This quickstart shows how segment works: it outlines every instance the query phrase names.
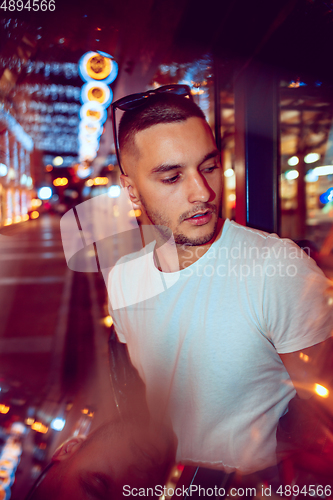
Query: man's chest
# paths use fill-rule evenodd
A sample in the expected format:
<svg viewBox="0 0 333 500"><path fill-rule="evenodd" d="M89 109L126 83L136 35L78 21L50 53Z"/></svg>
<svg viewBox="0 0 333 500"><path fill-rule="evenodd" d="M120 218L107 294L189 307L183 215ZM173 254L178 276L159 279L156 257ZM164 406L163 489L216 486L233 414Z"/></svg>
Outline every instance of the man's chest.
<svg viewBox="0 0 333 500"><path fill-rule="evenodd" d="M122 330L126 332L126 338L131 359L147 385L158 387L172 386L175 393L183 393L190 382L198 391L202 391L205 398L212 392L217 392L224 397L233 398L245 392L247 384L252 387L268 379L281 377L281 361L273 346L264 335L254 307L240 301L236 306L234 297L230 290L220 290L219 298L208 289L197 291L193 288L192 293L184 295L184 290L173 289L173 300L165 294L122 312ZM229 390L232 381L233 393Z"/></svg>

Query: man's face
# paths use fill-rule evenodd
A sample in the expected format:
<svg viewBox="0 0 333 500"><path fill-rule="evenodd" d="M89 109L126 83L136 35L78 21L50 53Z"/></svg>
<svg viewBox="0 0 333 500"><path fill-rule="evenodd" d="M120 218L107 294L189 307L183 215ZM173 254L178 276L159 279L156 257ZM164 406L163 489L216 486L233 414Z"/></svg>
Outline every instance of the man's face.
<svg viewBox="0 0 333 500"><path fill-rule="evenodd" d="M146 214L151 223L155 225L165 226L171 230L174 236L176 244L197 246L207 243L215 236L221 199L222 183L222 174L219 154L209 126L203 119L193 117L185 121L165 124L159 124L139 132L135 136L135 145L138 152L137 157L129 151L123 154L123 161L125 169L128 173L127 184L131 185L130 192Z"/></svg>
<svg viewBox="0 0 333 500"><path fill-rule="evenodd" d="M162 484L169 466L174 458L175 444L167 429L154 429L147 427L127 425L115 433L112 422L99 429L72 453L66 456L52 467L41 485L38 499L59 500L85 499L90 500L111 500L123 499L123 487L128 484L132 488L152 487Z"/></svg>

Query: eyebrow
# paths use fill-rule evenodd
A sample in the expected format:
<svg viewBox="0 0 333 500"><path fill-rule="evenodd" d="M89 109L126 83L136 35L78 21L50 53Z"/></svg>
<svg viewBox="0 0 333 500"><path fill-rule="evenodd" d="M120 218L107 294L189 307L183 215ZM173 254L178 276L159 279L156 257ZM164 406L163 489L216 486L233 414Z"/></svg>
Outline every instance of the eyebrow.
<svg viewBox="0 0 333 500"><path fill-rule="evenodd" d="M181 164L171 164L163 163L152 169L150 173L152 174L169 172L169 171L177 169L182 168L185 166ZM199 167L208 160L216 157L220 154L219 150L216 149L205 155L198 165Z"/></svg>

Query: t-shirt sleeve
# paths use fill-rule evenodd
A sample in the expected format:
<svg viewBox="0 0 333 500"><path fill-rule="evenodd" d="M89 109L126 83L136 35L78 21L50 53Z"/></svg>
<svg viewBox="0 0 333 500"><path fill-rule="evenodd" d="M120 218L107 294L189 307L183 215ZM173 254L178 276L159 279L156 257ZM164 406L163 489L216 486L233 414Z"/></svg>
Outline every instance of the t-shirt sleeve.
<svg viewBox="0 0 333 500"><path fill-rule="evenodd" d="M279 354L283 354L301 350L319 343L332 336L333 322L333 291L332 282L326 278L313 260L293 242L282 239L273 244L264 265L263 306L263 314L269 337Z"/></svg>

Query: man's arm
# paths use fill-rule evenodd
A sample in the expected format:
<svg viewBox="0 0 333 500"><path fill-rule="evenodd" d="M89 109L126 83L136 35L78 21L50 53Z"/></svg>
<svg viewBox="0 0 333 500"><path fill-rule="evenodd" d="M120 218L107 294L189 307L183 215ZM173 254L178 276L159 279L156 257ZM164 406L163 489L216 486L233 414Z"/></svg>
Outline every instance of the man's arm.
<svg viewBox="0 0 333 500"><path fill-rule="evenodd" d="M296 468L297 474L300 478L305 474L315 474L317 478L325 478L325 482L332 477L333 465L333 441L332 437L333 423L333 388L332 379L333 339L330 338L322 342L302 350L286 354L279 354L288 372L297 392L297 396L289 402L288 411L280 420L277 431L277 450L278 460L286 460L285 465L282 469L285 483L289 484L295 478L289 474Z"/></svg>
<svg viewBox="0 0 333 500"><path fill-rule="evenodd" d="M313 346L295 352L279 355L294 385L298 395L302 399L307 399L314 395L318 395L327 409L329 409L333 412L333 388L332 384L333 376L332 366L333 354L333 338L331 337L326 340ZM328 394L323 388L327 389Z"/></svg>

